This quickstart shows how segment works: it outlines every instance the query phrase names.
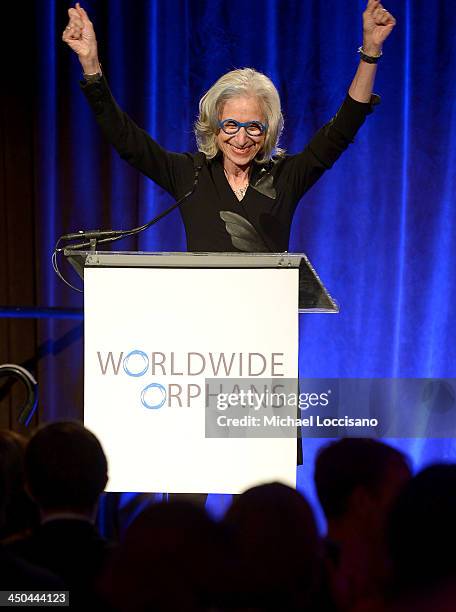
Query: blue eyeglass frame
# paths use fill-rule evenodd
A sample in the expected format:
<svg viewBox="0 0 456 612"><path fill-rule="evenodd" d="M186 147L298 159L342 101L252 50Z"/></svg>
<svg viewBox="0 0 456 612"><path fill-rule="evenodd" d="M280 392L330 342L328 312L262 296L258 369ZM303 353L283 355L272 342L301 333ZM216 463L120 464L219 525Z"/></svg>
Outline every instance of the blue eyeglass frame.
<svg viewBox="0 0 456 612"><path fill-rule="evenodd" d="M268 125L258 121L239 122L230 118L218 122L218 127L228 135L233 135L237 134L242 127L244 127L248 135L256 137L263 135L267 129ZM225 124L229 122L233 123L237 126L237 130L234 132L226 132L224 128ZM253 124L261 128L260 134L250 134L247 128Z"/></svg>

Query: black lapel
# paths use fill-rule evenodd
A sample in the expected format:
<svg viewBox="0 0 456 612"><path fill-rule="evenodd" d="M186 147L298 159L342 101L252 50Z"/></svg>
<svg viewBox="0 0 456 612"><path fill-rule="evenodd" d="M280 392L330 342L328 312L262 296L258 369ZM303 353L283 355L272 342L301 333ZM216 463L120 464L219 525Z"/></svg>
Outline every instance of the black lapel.
<svg viewBox="0 0 456 612"><path fill-rule="evenodd" d="M266 164L259 164L255 163L250 182L250 187L263 195L272 199L276 199L277 194L273 184L273 178L272 170L274 166L274 160L272 160Z"/></svg>

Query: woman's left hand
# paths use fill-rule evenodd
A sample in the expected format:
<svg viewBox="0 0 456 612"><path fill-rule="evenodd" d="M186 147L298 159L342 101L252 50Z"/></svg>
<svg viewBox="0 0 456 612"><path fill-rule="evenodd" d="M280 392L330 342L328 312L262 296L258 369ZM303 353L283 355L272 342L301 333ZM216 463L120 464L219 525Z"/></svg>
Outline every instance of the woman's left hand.
<svg viewBox="0 0 456 612"><path fill-rule="evenodd" d="M368 55L376 56L381 53L383 43L390 34L396 24L395 18L384 8L379 0L368 0L367 6L363 14L363 51Z"/></svg>

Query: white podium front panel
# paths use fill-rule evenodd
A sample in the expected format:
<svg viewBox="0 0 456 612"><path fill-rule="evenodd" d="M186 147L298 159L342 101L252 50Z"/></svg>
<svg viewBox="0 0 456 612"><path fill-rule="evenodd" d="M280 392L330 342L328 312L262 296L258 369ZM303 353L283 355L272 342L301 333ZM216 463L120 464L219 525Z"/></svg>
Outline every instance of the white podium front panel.
<svg viewBox="0 0 456 612"><path fill-rule="evenodd" d="M239 493L247 488L264 482L279 481L296 486L296 438L205 438L205 378L273 377L298 378L298 269L228 269L86 268L84 274L85 300L85 425L98 436L108 457L109 467L108 491L161 492Z"/></svg>

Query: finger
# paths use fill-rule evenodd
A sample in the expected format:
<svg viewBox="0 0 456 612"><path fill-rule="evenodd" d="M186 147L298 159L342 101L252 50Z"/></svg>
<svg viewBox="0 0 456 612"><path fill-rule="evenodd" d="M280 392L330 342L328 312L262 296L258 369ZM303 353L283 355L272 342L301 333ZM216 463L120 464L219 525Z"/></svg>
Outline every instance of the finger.
<svg viewBox="0 0 456 612"><path fill-rule="evenodd" d="M383 16L385 11L385 9L379 7L373 11L372 16L376 21L380 20Z"/></svg>
<svg viewBox="0 0 456 612"><path fill-rule="evenodd" d="M72 21L70 21L70 22L66 27L64 31L64 33L67 37L72 38L76 38L74 37L80 38L82 31L82 27L80 27Z"/></svg>
<svg viewBox="0 0 456 612"><path fill-rule="evenodd" d="M391 13L386 10L385 11L382 18L383 20L384 25L393 25L393 27L396 23L396 21L394 17Z"/></svg>
<svg viewBox="0 0 456 612"><path fill-rule="evenodd" d="M79 16L74 16L76 15L72 14L67 25L65 29L67 31L75 31L82 32L83 28L83 23Z"/></svg>
<svg viewBox="0 0 456 612"><path fill-rule="evenodd" d="M73 8L72 8L68 10L69 18L69 25L74 24L75 24L82 28L83 26L83 22L77 11Z"/></svg>
<svg viewBox="0 0 456 612"><path fill-rule="evenodd" d="M385 20L385 15L386 13L387 12L382 9L381 11L376 11L373 16L377 25L381 25L384 24Z"/></svg>
<svg viewBox="0 0 456 612"><path fill-rule="evenodd" d="M391 24L395 25L395 20L393 16L386 9L382 9L382 10L379 14L374 17L377 23L377 24L382 25L386 25L384 26Z"/></svg>
<svg viewBox="0 0 456 612"><path fill-rule="evenodd" d="M382 18L382 20L381 21L382 25L386 26L392 23L391 16L390 16L387 14L385 14Z"/></svg>
<svg viewBox="0 0 456 612"><path fill-rule="evenodd" d="M68 30L64 30L64 34L63 32L62 38L65 42L69 43L70 41L79 40L81 39L81 35L79 30L74 30L70 29Z"/></svg>
<svg viewBox="0 0 456 612"><path fill-rule="evenodd" d="M91 24L89 17L87 13L81 6L79 3L76 3L76 8L81 19L83 20L84 24Z"/></svg>
<svg viewBox="0 0 456 612"><path fill-rule="evenodd" d="M68 44L70 44L75 41L81 39L81 35L72 30L64 30L63 34L62 35L62 40Z"/></svg>
<svg viewBox="0 0 456 612"><path fill-rule="evenodd" d="M387 33L389 34L396 25L396 21L393 17L393 21L389 22L390 23L385 24L384 28Z"/></svg>
<svg viewBox="0 0 456 612"><path fill-rule="evenodd" d="M63 32L63 36L65 37L69 37L71 34L71 33L73 30L71 23L71 21L65 28Z"/></svg>
<svg viewBox="0 0 456 612"><path fill-rule="evenodd" d="M83 27L83 25L82 21L74 19L71 19L67 27L81 31L82 31Z"/></svg>
<svg viewBox="0 0 456 612"><path fill-rule="evenodd" d="M368 3L365 10L366 13L371 14L375 11L380 2L380 0L368 0Z"/></svg>

